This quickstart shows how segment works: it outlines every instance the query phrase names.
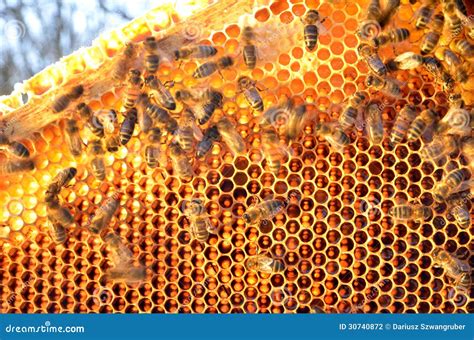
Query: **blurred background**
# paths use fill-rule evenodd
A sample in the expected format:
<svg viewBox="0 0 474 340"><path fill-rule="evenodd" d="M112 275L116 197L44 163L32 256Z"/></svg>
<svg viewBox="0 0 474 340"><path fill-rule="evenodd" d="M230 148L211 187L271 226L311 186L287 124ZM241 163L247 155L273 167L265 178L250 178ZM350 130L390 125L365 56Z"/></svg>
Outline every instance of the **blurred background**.
<svg viewBox="0 0 474 340"><path fill-rule="evenodd" d="M145 0L126 1L122 0L0 0L0 95L10 94L13 89L14 84L29 78L47 66L83 46L89 46L93 40L102 33L122 25L134 18L141 15L158 4Z"/></svg>

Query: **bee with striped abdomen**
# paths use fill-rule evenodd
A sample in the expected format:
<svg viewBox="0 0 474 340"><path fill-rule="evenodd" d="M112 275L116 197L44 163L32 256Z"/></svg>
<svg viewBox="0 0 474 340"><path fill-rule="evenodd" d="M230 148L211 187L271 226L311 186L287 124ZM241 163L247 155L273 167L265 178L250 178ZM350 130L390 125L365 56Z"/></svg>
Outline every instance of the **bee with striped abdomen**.
<svg viewBox="0 0 474 340"><path fill-rule="evenodd" d="M245 26L242 31L243 49L243 56L244 62L248 69L254 69L256 65L257 59L257 48L253 41L255 37L254 30L249 26Z"/></svg>
<svg viewBox="0 0 474 340"><path fill-rule="evenodd" d="M80 136L79 132L79 128L76 120L72 119L67 119L65 127L65 137L69 150L73 156L77 157L82 154L82 148L83 142Z"/></svg>
<svg viewBox="0 0 474 340"><path fill-rule="evenodd" d="M107 227L108 227L113 217L118 210L120 205L120 198L121 194L115 191L111 196L105 198L101 205L95 212L89 223L88 228L91 232L95 234L99 234Z"/></svg>
<svg viewBox="0 0 474 340"><path fill-rule="evenodd" d="M469 212L466 207L467 206L458 206L460 205L453 207L450 212L451 214L454 218L457 224L460 228L465 229L469 228L471 225L471 217Z"/></svg>
<svg viewBox="0 0 474 340"><path fill-rule="evenodd" d="M155 127L150 130L147 139L147 144L145 148L145 159L147 164L149 168L154 168L158 167L161 157L161 138L162 136L160 128Z"/></svg>
<svg viewBox="0 0 474 340"><path fill-rule="evenodd" d="M143 44L145 51L145 70L147 74L151 74L155 73L158 69L161 59L159 55L157 54L158 44L155 38L153 37L147 37L143 43Z"/></svg>
<svg viewBox="0 0 474 340"><path fill-rule="evenodd" d="M1 161L0 164L0 175L6 175L20 172L29 171L33 170L35 167L34 163L32 160L28 159L29 160L17 160Z"/></svg>
<svg viewBox="0 0 474 340"><path fill-rule="evenodd" d="M118 60L115 65L112 71L112 79L117 82L122 82L127 75L129 71L129 67L133 59L136 55L136 46L132 43L127 43L122 53L118 58Z"/></svg>
<svg viewBox="0 0 474 340"><path fill-rule="evenodd" d="M214 125L210 127L205 131L203 139L198 143L197 148L196 155L199 159L203 157L209 152L212 147L214 142L220 140L221 136L217 127L217 126Z"/></svg>
<svg viewBox="0 0 474 340"><path fill-rule="evenodd" d="M342 128L346 130L352 128L354 125L360 109L367 103L369 96L365 91L358 91L353 94L348 103L342 112L339 118L339 122Z"/></svg>
<svg viewBox="0 0 474 340"><path fill-rule="evenodd" d="M210 234L217 234L217 230L212 224L208 215L205 207L200 199L193 199L189 204L184 213L188 217L190 224L190 230L193 237L200 242L206 242L208 239Z"/></svg>
<svg viewBox="0 0 474 340"><path fill-rule="evenodd" d="M48 219L53 223L57 223L64 227L64 228L68 228L74 223L74 219L70 211L65 207L61 206L57 197L56 198L46 202L47 212Z"/></svg>
<svg viewBox="0 0 474 340"><path fill-rule="evenodd" d="M143 85L143 81L139 70L133 69L129 71L129 74L126 87L124 96L123 107L126 111L127 110L131 109L135 104L141 92L140 92Z"/></svg>
<svg viewBox="0 0 474 340"><path fill-rule="evenodd" d="M275 129L272 125L265 125L262 127L261 144L263 154L269 169L272 173L277 174L284 163L287 156L288 152L281 144L277 133Z"/></svg>
<svg viewBox="0 0 474 340"><path fill-rule="evenodd" d="M456 80L462 83L466 83L469 77L468 70L466 64L451 50L446 47L443 51L443 55L445 63L447 64L450 70L451 74L453 74Z"/></svg>
<svg viewBox="0 0 474 340"><path fill-rule="evenodd" d="M435 79L438 83L442 84L444 90L451 92L454 88L455 82L451 75L448 73L440 61L440 60L435 57L430 56L428 57L424 57L423 64L428 71L433 75Z"/></svg>
<svg viewBox="0 0 474 340"><path fill-rule="evenodd" d="M256 82L247 76L242 76L237 80L239 91L243 93L247 101L251 108L259 112L263 112L264 106L263 100L259 93L259 91L256 86Z"/></svg>
<svg viewBox="0 0 474 340"><path fill-rule="evenodd" d="M385 76L387 73L387 69L384 63L378 54L375 48L366 43L361 43L357 49L359 54L366 62L369 67L376 75L381 76Z"/></svg>
<svg viewBox="0 0 474 340"><path fill-rule="evenodd" d="M320 15L318 11L311 8L305 15L302 20L304 27L304 40L306 48L310 51L312 51L316 48L318 40L318 36L324 27L322 24L326 19L321 20Z"/></svg>
<svg viewBox="0 0 474 340"><path fill-rule="evenodd" d="M459 144L456 137L447 134L438 136L429 144L425 145L423 149L422 148L420 152L423 158L431 161L436 162L443 157L448 155L458 150Z"/></svg>
<svg viewBox="0 0 474 340"><path fill-rule="evenodd" d="M280 261L263 254L258 254L260 255L255 255L250 257L246 262L246 266L248 270L260 272L267 274L270 274L282 272L285 268L284 264Z"/></svg>
<svg viewBox="0 0 474 340"><path fill-rule="evenodd" d="M457 169L450 172L439 182L435 186L432 192L434 199L438 202L442 202L448 199L449 196L453 194L470 188L472 180L470 182L467 174L469 170L465 169Z"/></svg>
<svg viewBox="0 0 474 340"><path fill-rule="evenodd" d="M270 220L285 209L285 202L279 200L273 199L271 200L265 200L262 202L253 205L248 208L242 216L242 218L246 224L255 224L260 222L264 220Z"/></svg>
<svg viewBox="0 0 474 340"><path fill-rule="evenodd" d="M137 121L137 111L135 108L131 108L126 112L125 117L125 118L121 124L119 132L120 143L121 145L125 145L129 142L133 135Z"/></svg>
<svg viewBox="0 0 474 340"><path fill-rule="evenodd" d="M194 175L192 164L190 159L177 143L171 143L169 146L170 157L173 165L173 169L180 178L187 181L191 180Z"/></svg>
<svg viewBox="0 0 474 340"><path fill-rule="evenodd" d="M46 196L49 197L54 197L58 195L59 195L61 189L69 184L71 180L75 177L77 173L77 169L74 167L70 167L62 170L56 175L48 186L47 190L46 191Z"/></svg>
<svg viewBox="0 0 474 340"><path fill-rule="evenodd" d="M112 136L108 136L105 141L106 149L108 152L113 153L118 151L121 145L120 136L118 135L110 135Z"/></svg>
<svg viewBox="0 0 474 340"><path fill-rule="evenodd" d="M216 90L211 89L207 89L201 96L202 99L199 105L194 106L194 114L197 119L199 124L202 125L206 124L211 118L216 110L217 108L222 108L223 102L223 97L222 93Z"/></svg>
<svg viewBox="0 0 474 340"><path fill-rule="evenodd" d="M7 150L13 155L20 158L29 158L30 156L30 152L26 146L22 143L17 141L13 141L7 144Z"/></svg>
<svg viewBox="0 0 474 340"><path fill-rule="evenodd" d="M421 112L419 116L414 119L407 133L407 141L413 141L421 137L427 128L434 125L439 114L435 111L430 109L426 109Z"/></svg>
<svg viewBox="0 0 474 340"><path fill-rule="evenodd" d="M137 105L137 122L139 126L141 131L144 133L148 133L150 129L151 129L153 125L153 121L149 114L147 113L146 108L146 104L149 103L149 99L147 94L143 93L142 93L137 100L137 104L141 102L145 104L143 105Z"/></svg>
<svg viewBox="0 0 474 340"><path fill-rule="evenodd" d="M52 106L52 110L56 113L58 113L64 111L69 105L72 101L77 99L82 95L84 91L84 87L82 85L78 85L74 87L69 91L69 92L58 97L54 99Z"/></svg>
<svg viewBox="0 0 474 340"><path fill-rule="evenodd" d="M89 154L91 158L90 164L92 173L96 179L102 181L105 179L106 175L104 157L105 151L102 144L102 140L96 139L98 140L92 140L89 144L88 148L89 150Z"/></svg>
<svg viewBox="0 0 474 340"><path fill-rule="evenodd" d="M235 127L235 126L227 117L222 117L216 124L219 132L222 137L222 139L233 153L236 155L245 154L247 149L246 144L244 140Z"/></svg>
<svg viewBox="0 0 474 340"><path fill-rule="evenodd" d="M231 67L234 63L232 57L228 56L224 56L215 61L210 61L205 63L201 65L194 71L193 76L194 78L199 79L211 76L214 73L223 69L225 69Z"/></svg>
<svg viewBox="0 0 474 340"><path fill-rule="evenodd" d="M418 29L422 29L427 28L427 27L431 20L431 18L437 5L437 0L425 0L423 4L415 14L415 27Z"/></svg>
<svg viewBox="0 0 474 340"><path fill-rule="evenodd" d="M431 208L423 205L417 204L402 204L400 205L396 205L390 208L389 212L390 216L394 217L395 219L404 221L407 220L421 221L425 221L431 218L433 214Z"/></svg>
<svg viewBox="0 0 474 340"><path fill-rule="evenodd" d="M460 54L464 57L468 59L474 57L474 45L469 42L468 40L464 39L458 39L453 42L452 46L454 51Z"/></svg>
<svg viewBox="0 0 474 340"><path fill-rule="evenodd" d="M326 139L326 140L331 146L337 150L341 150L351 142L349 137L341 128L336 125L325 123L317 123L314 128L315 133L322 137Z"/></svg>
<svg viewBox="0 0 474 340"><path fill-rule="evenodd" d="M443 3L443 10L447 17L449 22L448 26L451 37L456 37L458 36L462 33L463 29L463 24L457 12L457 6L455 0L444 0Z"/></svg>
<svg viewBox="0 0 474 340"><path fill-rule="evenodd" d="M110 246L113 256L113 261L116 266L126 265L130 265L132 261L133 255L129 248L125 245L120 236L113 232L109 232L104 238L105 243Z"/></svg>
<svg viewBox="0 0 474 340"><path fill-rule="evenodd" d="M50 224L51 229L50 231L50 235L54 242L58 244L62 244L66 241L67 237L67 232L65 227L60 223L56 221L50 221L49 226Z"/></svg>
<svg viewBox="0 0 474 340"><path fill-rule="evenodd" d="M453 280L453 285L458 288L465 290L469 289L472 285L471 268L469 263L460 260L449 253L440 247L436 247L433 251L433 259L435 267L443 268L446 276Z"/></svg>
<svg viewBox="0 0 474 340"><path fill-rule="evenodd" d="M396 12L400 5L400 0L387 0L386 3L385 8L382 12L379 22L382 29L388 24Z"/></svg>
<svg viewBox="0 0 474 340"><path fill-rule="evenodd" d="M211 57L217 54L217 50L215 47L207 45L197 45L199 46L186 47L176 50L174 53L175 60L180 60L196 58L196 59L207 58Z"/></svg>
<svg viewBox="0 0 474 340"><path fill-rule="evenodd" d="M199 128L195 125L195 117L193 111L189 108L185 107L181 115L179 127L177 131L175 136L177 142L183 150L187 153L191 152L193 149L195 144L196 128L200 132ZM200 135L202 141L202 131Z"/></svg>
<svg viewBox="0 0 474 340"><path fill-rule="evenodd" d="M417 113L416 109L413 105L409 104L403 107L398 114L392 129L390 137L390 140L393 145L396 145L402 142L410 126L415 118Z"/></svg>
<svg viewBox="0 0 474 340"><path fill-rule="evenodd" d="M159 126L161 128L167 131L172 134L177 130L178 126L176 119L172 117L168 111L152 103L149 98L145 93L139 96L137 102L137 106L138 114L145 114L150 116Z"/></svg>
<svg viewBox="0 0 474 340"><path fill-rule="evenodd" d="M398 28L393 30L379 34L377 37L373 38L371 42L374 47L378 48L386 44L391 43L399 43L409 38L410 34L409 30L405 28Z"/></svg>
<svg viewBox="0 0 474 340"><path fill-rule="evenodd" d="M388 70L388 71L407 70L414 69L419 66L423 64L423 57L420 55L413 52L404 52L396 57L388 60L385 64Z"/></svg>
<svg viewBox="0 0 474 340"><path fill-rule="evenodd" d="M159 102L162 106L169 110L176 110L176 103L173 97L169 91L167 86L173 87L174 83L173 81L162 83L155 75L149 75L145 80L146 85L151 91L149 94Z"/></svg>
<svg viewBox="0 0 474 340"><path fill-rule="evenodd" d="M383 139L384 135L383 125L382 118L382 113L380 109L380 104L375 102L371 102L367 107L367 127L369 139L373 144L377 145L381 143Z"/></svg>
<svg viewBox="0 0 474 340"><path fill-rule="evenodd" d="M432 27L430 31L424 35L421 45L420 49L422 55L426 55L434 51L440 39L443 29L445 21L445 17L444 17L443 13L437 13L434 17L432 23Z"/></svg>

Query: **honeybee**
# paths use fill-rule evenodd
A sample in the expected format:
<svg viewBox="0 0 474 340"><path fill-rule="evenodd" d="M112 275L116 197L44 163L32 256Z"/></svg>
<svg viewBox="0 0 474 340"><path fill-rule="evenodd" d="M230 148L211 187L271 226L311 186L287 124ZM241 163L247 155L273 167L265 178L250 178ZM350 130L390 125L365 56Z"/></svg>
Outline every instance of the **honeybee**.
<svg viewBox="0 0 474 340"><path fill-rule="evenodd" d="M285 207L285 202L278 200L274 199L272 200L265 200L262 202L253 205L248 208L242 216L242 218L246 224L255 224L260 222L264 220L271 220L275 216L281 212Z"/></svg>
<svg viewBox="0 0 474 340"><path fill-rule="evenodd" d="M366 79L366 86L373 87L388 96L395 97L400 97L401 93L401 89L399 85L396 80L387 77L383 78L373 74L370 74Z"/></svg>
<svg viewBox="0 0 474 340"><path fill-rule="evenodd" d="M450 212L455 219L457 224L460 228L465 229L469 228L471 225L471 217L469 212L466 208L465 206L456 206L452 208Z"/></svg>
<svg viewBox="0 0 474 340"><path fill-rule="evenodd" d="M194 71L193 76L194 78L199 79L211 76L214 73L223 69L224 69L228 68L232 66L234 62L232 58L229 56L224 56L215 61L210 61L205 63L201 65Z"/></svg>
<svg viewBox="0 0 474 340"><path fill-rule="evenodd" d="M448 50L447 48L443 50L443 54L444 60L450 69L457 81L464 83L468 80L468 76L469 77L467 68L463 63L461 59L455 53L449 49Z"/></svg>
<svg viewBox="0 0 474 340"><path fill-rule="evenodd" d="M378 22L379 22L382 16L382 9L380 5L380 0L371 0L368 6L367 11L367 19L370 20L374 20Z"/></svg>
<svg viewBox="0 0 474 340"><path fill-rule="evenodd" d="M195 124L195 119L194 114L190 108L184 108L180 121L180 126L177 131L176 136L176 141L185 152L191 152L194 148L196 132L195 134L196 128L200 131ZM202 132L199 136L202 141Z"/></svg>
<svg viewBox="0 0 474 340"><path fill-rule="evenodd" d="M265 125L262 129L262 134L261 136L262 140L261 145L264 156L267 162L267 165L270 171L277 175L282 165L285 161L287 154L287 150L280 145L280 141L275 128L271 125Z"/></svg>
<svg viewBox="0 0 474 340"><path fill-rule="evenodd" d="M147 37L143 43L143 44L145 51L145 69L147 74L151 74L155 73L158 69L160 62L160 57L156 52L158 47L158 43L154 37Z"/></svg>
<svg viewBox="0 0 474 340"><path fill-rule="evenodd" d="M56 175L48 186L46 193L47 196L55 196L59 195L61 189L69 184L71 180L75 177L77 173L77 169L73 167L69 167L62 170Z"/></svg>
<svg viewBox="0 0 474 340"><path fill-rule="evenodd" d="M181 48L181 49L175 51L174 54L175 60L179 60L195 58L199 59L211 57L217 54L217 50L215 47L207 45L199 45L197 46Z"/></svg>
<svg viewBox="0 0 474 340"><path fill-rule="evenodd" d="M400 5L400 0L388 0L386 4L385 9L382 13L381 17L379 21L380 22L380 26L383 28L388 24L393 16Z"/></svg>
<svg viewBox="0 0 474 340"><path fill-rule="evenodd" d="M440 39L441 35L443 31L445 20L443 13L438 13L434 16L432 24L432 28L429 32L424 35L421 45L420 49L422 55L426 55L434 51Z"/></svg>
<svg viewBox="0 0 474 340"><path fill-rule="evenodd" d="M154 95L156 92L156 98L159 103L164 107L170 110L176 110L176 103L173 97L166 86L173 86L175 82L166 82L163 84L155 75L150 75L145 79L145 83L148 88L152 91L152 96L155 97Z"/></svg>
<svg viewBox="0 0 474 340"><path fill-rule="evenodd" d="M367 125L368 133L370 141L374 144L379 144L382 142L384 134L383 126L382 117L378 103L372 102L367 107L368 116L367 119Z"/></svg>
<svg viewBox="0 0 474 340"><path fill-rule="evenodd" d="M350 143L350 139L348 135L340 128L334 125L334 126L330 125L326 123L318 123L315 127L315 132L326 139L330 145L338 150L341 150Z"/></svg>
<svg viewBox="0 0 474 340"><path fill-rule="evenodd" d="M82 95L84 91L84 87L82 85L78 85L74 87L69 91L69 92L60 96L56 98L55 99L52 105L52 110L56 113L62 112L63 111L68 107L71 102L72 101L77 99Z"/></svg>
<svg viewBox="0 0 474 340"><path fill-rule="evenodd" d="M209 151L211 149L214 142L220 140L221 137L218 129L217 126L213 125L206 130L204 134L204 138L198 143L197 148L196 154L198 158L201 158L205 156Z"/></svg>
<svg viewBox="0 0 474 340"><path fill-rule="evenodd" d="M105 151L102 144L101 140L94 140L89 143L89 154L92 158L91 163L91 170L94 176L98 180L103 181L106 175L105 170L105 166L104 157Z"/></svg>
<svg viewBox="0 0 474 340"><path fill-rule="evenodd" d="M390 140L393 145L396 145L402 142L411 124L415 118L417 113L415 107L412 105L405 105L398 114L392 129L390 137Z"/></svg>
<svg viewBox="0 0 474 340"><path fill-rule="evenodd" d="M222 137L222 139L233 153L237 155L246 153L246 144L244 140L237 130L236 131L235 126L227 117L222 117L216 124L219 132Z"/></svg>
<svg viewBox="0 0 474 340"><path fill-rule="evenodd" d="M223 95L218 90L207 89L202 96L203 103L194 107L194 112L196 119L197 117L199 125L204 125L210 120L216 109L222 108L223 100Z"/></svg>
<svg viewBox="0 0 474 340"><path fill-rule="evenodd" d="M444 89L451 92L454 88L455 82L451 76L445 69L440 61L435 57L424 57L423 64L428 71L434 76L436 81L442 84Z"/></svg>
<svg viewBox="0 0 474 340"><path fill-rule="evenodd" d="M474 45L469 42L468 40L464 39L459 39L454 41L453 46L454 51L455 51L460 54L464 57L468 59L474 57Z"/></svg>
<svg viewBox="0 0 474 340"><path fill-rule="evenodd" d="M465 104L464 100L462 99L462 95L459 93L453 93L448 95L448 103L450 104L450 108L453 109L464 108Z"/></svg>
<svg viewBox="0 0 474 340"><path fill-rule="evenodd" d="M418 204L404 204L400 205L397 205L390 208L389 212L390 216L391 216L399 220L411 220L418 221L422 220L426 221L432 217L432 211L430 207L425 206Z"/></svg>
<svg viewBox="0 0 474 340"><path fill-rule="evenodd" d="M173 165L173 169L175 170L177 175L181 178L186 181L191 180L194 175L193 167L189 158L186 154L177 143L171 143L169 147L170 157Z"/></svg>
<svg viewBox="0 0 474 340"><path fill-rule="evenodd" d="M304 40L306 48L310 51L313 51L316 47L318 40L319 34L323 27L322 24L326 19L321 20L320 15L318 11L311 8L305 15L302 20L304 25Z"/></svg>
<svg viewBox="0 0 474 340"><path fill-rule="evenodd" d="M112 251L115 265L117 266L131 264L133 255L129 248L123 243L121 237L114 232L110 232L104 237L104 241L109 245Z"/></svg>
<svg viewBox="0 0 474 340"><path fill-rule="evenodd" d="M59 224L68 229L70 225L74 223L74 219L70 211L65 207L64 207L59 204L59 199L56 198L47 202L47 214L48 218L51 222Z"/></svg>
<svg viewBox="0 0 474 340"><path fill-rule="evenodd" d="M201 242L206 242L209 237L209 234L217 234L217 231L214 227L211 222L204 206L200 199L193 199L189 204L188 208L185 210L185 214L188 218L190 222L190 230L193 237L194 238Z"/></svg>
<svg viewBox="0 0 474 340"><path fill-rule="evenodd" d="M112 136L108 136L105 141L107 151L113 153L118 151L120 147L121 143L120 138L118 135L110 135Z"/></svg>
<svg viewBox="0 0 474 340"><path fill-rule="evenodd" d="M142 266L121 265L108 269L106 273L106 279L109 280L119 281L123 281L130 284L136 283L145 280L147 276L146 267Z"/></svg>
<svg viewBox="0 0 474 340"><path fill-rule="evenodd" d="M349 101L347 106L344 109L339 118L339 123L343 129L349 129L353 127L357 118L359 109L366 103L369 97L365 91L356 91L352 96Z"/></svg>
<svg viewBox="0 0 474 340"><path fill-rule="evenodd" d="M121 125L119 133L120 141L121 145L125 145L129 142L133 135L137 121L137 110L134 108L130 108L127 112L123 121Z"/></svg>
<svg viewBox="0 0 474 340"><path fill-rule="evenodd" d="M143 106L137 106L137 121L141 131L145 133L148 133L151 128L152 128L153 124L152 118L150 116L147 112L146 109L146 105L141 105ZM137 100L137 102L141 102L148 103L149 99L147 95L145 94L141 94Z"/></svg>
<svg viewBox="0 0 474 340"><path fill-rule="evenodd" d="M471 269L469 264L455 257L440 247L436 247L433 251L433 259L435 266L444 269L446 275L454 281L454 285L460 288L465 289L469 289L472 283L472 279L470 273Z"/></svg>
<svg viewBox="0 0 474 340"><path fill-rule="evenodd" d="M450 195L457 192L462 191L468 188L469 184L465 169L457 169L450 172L439 182L435 186L432 192L434 199L438 202L442 202L446 200Z"/></svg>
<svg viewBox="0 0 474 340"><path fill-rule="evenodd" d="M101 205L96 211L92 218L90 218L88 229L92 232L96 234L100 234L102 230L104 230L109 224L115 214L119 208L120 204L120 193L114 192L111 196L107 197L102 203Z"/></svg>
<svg viewBox="0 0 474 340"><path fill-rule="evenodd" d="M67 237L67 233L66 229L61 223L54 221L50 221L50 224L51 228L50 233L51 237L55 243L59 244L63 244L66 241Z"/></svg>
<svg viewBox="0 0 474 340"><path fill-rule="evenodd" d="M358 52L361 57L364 58L369 67L373 72L379 76L385 76L387 73L387 68L378 54L375 48L365 43L363 43L358 46Z"/></svg>
<svg viewBox="0 0 474 340"><path fill-rule="evenodd" d="M456 37L460 35L461 34L463 29L463 25L462 22L457 13L457 6L455 2L455 0L447 0L443 2L443 7L444 13L445 13L449 20L449 28L450 34L452 37Z"/></svg>
<svg viewBox="0 0 474 340"><path fill-rule="evenodd" d="M79 128L77 124L77 121L73 119L69 119L66 121L65 132L65 137L69 150L73 156L77 157L81 155L82 153L82 145L83 143L81 138L79 134Z"/></svg>
<svg viewBox="0 0 474 340"><path fill-rule="evenodd" d="M11 154L20 158L28 158L30 157L30 153L28 149L25 145L20 142L15 141L11 141L13 142L8 143L8 150Z"/></svg>
<svg viewBox="0 0 474 340"><path fill-rule="evenodd" d="M419 116L414 119L407 133L407 141L413 141L421 137L426 130L429 126L433 126L438 116L436 111L429 109L425 109L427 110L422 111Z"/></svg>
<svg viewBox="0 0 474 340"><path fill-rule="evenodd" d="M418 29L423 29L427 27L430 21L437 4L437 0L425 0L423 5L419 8L418 12L415 15L415 27Z"/></svg>
<svg viewBox="0 0 474 340"><path fill-rule="evenodd" d="M460 135L470 135L472 131L471 125L474 120L473 117L474 113L467 110L463 108L451 108L442 119L439 123L437 131L441 133L446 133Z"/></svg>
<svg viewBox="0 0 474 340"><path fill-rule="evenodd" d="M246 76L242 76L237 80L239 91L243 93L247 101L251 108L259 112L263 112L264 106L263 100L259 93L256 86L256 82L250 78Z"/></svg>
<svg viewBox="0 0 474 340"><path fill-rule="evenodd" d="M371 42L373 46L377 48L386 44L391 43L399 43L409 38L410 34L409 30L404 28L399 28L386 32L384 32L373 38Z"/></svg>
<svg viewBox="0 0 474 340"><path fill-rule="evenodd" d="M162 136L160 128L152 128L149 133L147 138L148 142L145 149L145 159L147 164L149 168L154 168L158 167L160 159L161 153L161 147L160 149L161 141L161 136Z"/></svg>
<svg viewBox="0 0 474 340"><path fill-rule="evenodd" d="M174 133L177 130L178 126L177 120L173 118L168 111L156 105L151 103L147 95L143 94L144 95L140 95L137 101L137 108L139 115L141 111L142 111L156 121L160 128L162 128L170 133Z"/></svg>
<svg viewBox="0 0 474 340"><path fill-rule="evenodd" d="M35 167L34 163L32 160L28 159L29 160L24 160L4 161L0 162L0 175L4 175L33 170Z"/></svg>
<svg viewBox="0 0 474 340"><path fill-rule="evenodd" d="M252 256L247 260L246 265L247 269L250 270L264 273L269 275L275 273L281 272L285 269L285 265L280 261L263 254L257 254L259 255Z"/></svg>
<svg viewBox="0 0 474 340"><path fill-rule="evenodd" d="M255 34L251 26L244 26L242 33L242 37L244 46L243 47L243 56L244 62L248 69L254 69L256 65L257 59L257 48L253 41L255 37Z"/></svg>
<svg viewBox="0 0 474 340"><path fill-rule="evenodd" d="M452 135L442 135L433 140L430 144L426 145L420 152L423 157L429 160L436 162L443 157L452 153L457 150L459 146L456 138Z"/></svg>
<svg viewBox="0 0 474 340"><path fill-rule="evenodd" d="M142 77L139 70L133 69L129 71L129 74L127 84L124 97L124 101L123 108L127 110L131 109L135 104L141 92L140 92L143 85Z"/></svg>
<svg viewBox="0 0 474 340"><path fill-rule="evenodd" d="M112 79L117 82L123 81L129 71L129 65L136 54L136 46L132 43L127 43L122 53L118 58L119 58L114 67L112 71Z"/></svg>
<svg viewBox="0 0 474 340"><path fill-rule="evenodd" d="M414 69L419 66L423 64L423 57L420 55L413 52L404 52L393 59L389 59L385 64L388 70L390 71L403 70L407 70Z"/></svg>
<svg viewBox="0 0 474 340"><path fill-rule="evenodd" d="M287 121L284 127L285 133L289 140L295 140L299 135L301 131L307 112L307 108L305 104L299 105L295 107L293 101L289 101L292 105L289 111L289 116Z"/></svg>

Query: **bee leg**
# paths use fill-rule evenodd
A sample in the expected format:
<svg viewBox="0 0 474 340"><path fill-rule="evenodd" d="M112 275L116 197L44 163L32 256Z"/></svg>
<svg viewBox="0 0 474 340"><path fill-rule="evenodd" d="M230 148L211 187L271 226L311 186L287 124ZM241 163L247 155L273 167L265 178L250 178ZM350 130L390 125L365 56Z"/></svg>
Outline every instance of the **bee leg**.
<svg viewBox="0 0 474 340"><path fill-rule="evenodd" d="M224 79L224 77L221 71L219 70L217 71L222 79L223 81Z"/></svg>

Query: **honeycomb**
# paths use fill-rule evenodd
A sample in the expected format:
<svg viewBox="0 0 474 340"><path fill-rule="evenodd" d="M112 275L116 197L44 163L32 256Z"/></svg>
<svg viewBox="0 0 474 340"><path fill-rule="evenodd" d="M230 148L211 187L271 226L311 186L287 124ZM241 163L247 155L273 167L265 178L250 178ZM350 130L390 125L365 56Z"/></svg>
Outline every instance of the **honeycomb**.
<svg viewBox="0 0 474 340"><path fill-rule="evenodd" d="M194 1L182 2L176 8L166 3L120 29L101 35L91 46L66 57L19 86L11 96L2 98L0 127L9 138L22 141L34 155L35 171L1 176L0 185L0 299L2 312L13 313L121 312L128 313L466 313L474 312L473 291L461 292L447 279L442 269L434 266L432 250L439 246L473 266L472 226L462 230L446 212L447 205L435 203L431 192L448 167L466 167L468 160L462 156L452 157L439 164L424 160L419 152L427 141L404 142L394 147L385 139L380 145L372 145L365 134L355 129L350 135L351 145L338 151L314 131L314 122L336 120L350 95L364 89L369 66L356 53L360 41L356 33L369 1L225 0L216 2ZM224 107L215 114L232 118L247 144L248 153L234 156L223 141L216 142L205 158L194 162L195 175L189 182L179 178L170 163L151 170L144 161L145 136L136 130L127 146L105 156L106 180L98 182L89 171L87 153L75 158L67 149L63 133L64 121L71 111L52 113L51 100L79 83L85 85L83 98L95 110L120 108L123 90L106 77L127 41L139 42L152 35L171 47L197 42L216 46L219 55L235 55L236 65L208 78L205 83L224 92ZM258 82L266 109L289 97L308 104L308 116L301 137L289 143L290 155L277 174L270 172L261 150L260 112L253 111L238 90L236 79L243 73ZM146 281L134 283L107 280L104 275L111 266L111 248L86 228L88 220L106 198L118 190L122 193L119 209L107 228L118 233L133 253L135 261L148 267ZM443 114L448 110L447 95L429 73L423 71L397 71L396 78L403 83L401 98L388 98L370 89L371 98L384 103L382 116L386 136L399 109L407 102L424 108L437 107ZM65 244L57 244L51 238L43 192L58 171L72 165L79 170L71 185L61 191L60 197L75 218ZM183 207L193 197L201 197L217 231L203 244L192 238ZM156 75L163 81L175 81L172 92L204 83L191 76L199 62L192 60L183 62L163 62ZM254 201L272 198L287 200L286 208L265 224L246 225L241 216ZM393 220L387 212L401 200L417 200L434 209L433 218L423 222ZM315 52L304 50L302 17L308 9L317 9L325 22ZM240 32L246 21L255 27L259 57L256 68L248 71L242 61ZM263 252L283 261L284 271L267 275L247 269L246 258ZM423 31L411 30L409 41L381 48L380 55L387 59L402 51L417 50ZM420 4L403 0L393 20L395 27L412 28L412 19ZM472 104L472 80L460 88L467 104ZM470 196L466 200L473 216Z"/></svg>

